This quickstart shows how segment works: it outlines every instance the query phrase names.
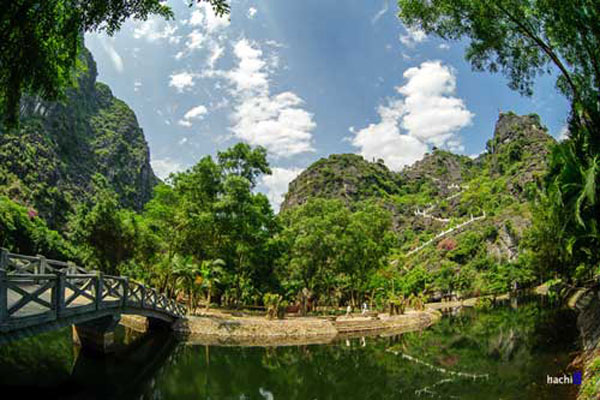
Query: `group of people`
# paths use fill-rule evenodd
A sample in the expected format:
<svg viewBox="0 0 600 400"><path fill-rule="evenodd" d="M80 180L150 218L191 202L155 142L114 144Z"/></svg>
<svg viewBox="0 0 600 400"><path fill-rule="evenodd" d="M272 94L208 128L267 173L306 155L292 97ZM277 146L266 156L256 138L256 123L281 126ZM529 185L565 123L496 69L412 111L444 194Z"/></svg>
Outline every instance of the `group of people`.
<svg viewBox="0 0 600 400"><path fill-rule="evenodd" d="M363 303L361 309L361 314L365 314L369 311L367 303ZM349 304L348 303L346 310L346 316L349 316L352 312L352 306Z"/></svg>

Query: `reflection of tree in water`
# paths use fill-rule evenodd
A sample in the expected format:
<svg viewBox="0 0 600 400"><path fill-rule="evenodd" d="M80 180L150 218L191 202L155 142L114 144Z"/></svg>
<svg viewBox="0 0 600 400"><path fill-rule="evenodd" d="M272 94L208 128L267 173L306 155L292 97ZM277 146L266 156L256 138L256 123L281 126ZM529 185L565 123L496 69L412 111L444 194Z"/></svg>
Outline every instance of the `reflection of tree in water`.
<svg viewBox="0 0 600 400"><path fill-rule="evenodd" d="M546 374L558 374L569 363L568 352L574 349L576 338L573 316L569 311L541 308L537 302L529 302L515 309L504 307L486 311L465 310L461 315L440 321L437 325L420 333L409 333L404 335L405 341L402 346L391 346L392 350L399 351L413 356L424 362L449 370L470 374L488 374L496 383L481 383L489 393L489 398L496 398L507 392L512 393L518 398L556 398L556 389L543 385ZM464 398L464 386L468 382L456 382L444 381L444 393L461 393L460 397Z"/></svg>

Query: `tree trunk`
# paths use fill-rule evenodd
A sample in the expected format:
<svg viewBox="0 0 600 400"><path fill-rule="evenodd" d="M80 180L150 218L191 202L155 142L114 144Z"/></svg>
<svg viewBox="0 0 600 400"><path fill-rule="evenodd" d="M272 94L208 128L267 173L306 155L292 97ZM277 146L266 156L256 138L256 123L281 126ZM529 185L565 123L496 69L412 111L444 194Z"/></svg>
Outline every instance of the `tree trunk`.
<svg viewBox="0 0 600 400"><path fill-rule="evenodd" d="M207 295L207 304L206 306L207 310L210 309L211 299L211 288L209 285Z"/></svg>

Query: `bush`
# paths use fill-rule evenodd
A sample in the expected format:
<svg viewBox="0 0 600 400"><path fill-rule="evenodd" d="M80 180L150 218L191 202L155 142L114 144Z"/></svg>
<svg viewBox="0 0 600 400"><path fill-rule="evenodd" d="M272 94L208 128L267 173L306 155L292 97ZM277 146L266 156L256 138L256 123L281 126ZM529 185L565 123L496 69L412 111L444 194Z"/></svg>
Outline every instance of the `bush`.
<svg viewBox="0 0 600 400"><path fill-rule="evenodd" d="M71 247L59 233L48 228L44 220L40 218L35 210L23 206L15 202L4 196L0 196L0 247L4 247L13 252L29 255L41 254L49 258L63 259L63 260L72 258L73 252Z"/></svg>
<svg viewBox="0 0 600 400"><path fill-rule="evenodd" d="M263 297L263 302L267 310L266 316L268 319L272 319L276 318L283 319L285 314L285 311L289 303L283 299L282 295L271 293L266 293Z"/></svg>

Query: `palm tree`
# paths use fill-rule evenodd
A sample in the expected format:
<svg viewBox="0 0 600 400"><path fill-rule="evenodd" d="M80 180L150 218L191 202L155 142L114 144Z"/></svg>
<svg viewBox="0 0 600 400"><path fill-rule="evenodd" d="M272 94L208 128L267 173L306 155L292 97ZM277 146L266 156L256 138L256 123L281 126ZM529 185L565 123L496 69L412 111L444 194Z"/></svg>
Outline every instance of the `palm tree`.
<svg viewBox="0 0 600 400"><path fill-rule="evenodd" d="M538 199L537 217L534 221L534 244L536 248L542 249L541 256L548 261L555 271L570 278L580 279L593 271L591 267L597 265L600 259L596 250L599 245L600 206L599 201L600 161L586 135L575 131L573 137L555 146L550 157L549 173L546 178L546 189ZM575 268L580 266L587 266L575 274ZM576 142L586 142L585 145Z"/></svg>
<svg viewBox="0 0 600 400"><path fill-rule="evenodd" d="M195 279L198 273L198 267L196 263L194 263L192 257L188 256L181 256L177 254L172 259L173 270L172 274L175 278L174 285L175 287L180 286L185 291L187 291L188 301L188 308L193 314L194 294L194 287Z"/></svg>
<svg viewBox="0 0 600 400"><path fill-rule="evenodd" d="M215 259L211 260L205 260L201 263L200 270L201 283L207 290L206 305L207 311L210 307L211 299L213 291L215 284L220 282L220 280L224 273L224 269L225 263L222 259Z"/></svg>

